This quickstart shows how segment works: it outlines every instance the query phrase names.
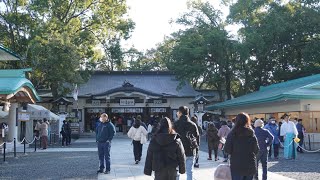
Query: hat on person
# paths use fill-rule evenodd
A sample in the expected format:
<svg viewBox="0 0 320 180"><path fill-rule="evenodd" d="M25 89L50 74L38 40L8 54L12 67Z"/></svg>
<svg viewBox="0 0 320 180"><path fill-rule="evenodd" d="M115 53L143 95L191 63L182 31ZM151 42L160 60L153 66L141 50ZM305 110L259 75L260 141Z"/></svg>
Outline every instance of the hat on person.
<svg viewBox="0 0 320 180"><path fill-rule="evenodd" d="M254 127L263 127L264 123L261 119L257 119L254 123Z"/></svg>

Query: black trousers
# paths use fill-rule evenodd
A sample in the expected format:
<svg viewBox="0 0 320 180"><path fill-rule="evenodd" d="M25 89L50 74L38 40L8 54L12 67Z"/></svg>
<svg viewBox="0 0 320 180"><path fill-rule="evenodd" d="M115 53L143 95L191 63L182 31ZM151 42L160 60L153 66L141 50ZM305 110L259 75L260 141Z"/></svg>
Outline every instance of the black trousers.
<svg viewBox="0 0 320 180"><path fill-rule="evenodd" d="M176 168L172 168L168 167L166 168L164 168L158 171L155 171L155 180L176 180L177 173Z"/></svg>
<svg viewBox="0 0 320 180"><path fill-rule="evenodd" d="M213 149L215 157L216 159L218 156L218 147L214 147ZM212 158L212 149L209 148L208 152L209 154L209 158Z"/></svg>
<svg viewBox="0 0 320 180"><path fill-rule="evenodd" d="M123 130L122 126L124 125L120 124L118 125L119 129L119 132L122 132Z"/></svg>
<svg viewBox="0 0 320 180"><path fill-rule="evenodd" d="M141 141L137 141L133 140L133 149L134 157L135 161L140 161L141 159L142 153L142 149L143 145L139 142Z"/></svg>
<svg viewBox="0 0 320 180"><path fill-rule="evenodd" d="M298 145L302 147L304 142L304 136L302 132L298 132L298 138L300 139L299 143L300 144ZM298 146L297 149L298 152L303 152L303 150L299 147Z"/></svg>
<svg viewBox="0 0 320 180"><path fill-rule="evenodd" d="M271 158L272 154L272 146L273 146L274 157L277 158L279 154L279 144L273 144L271 147L270 145L269 154L268 152L268 157Z"/></svg>
<svg viewBox="0 0 320 180"><path fill-rule="evenodd" d="M63 147L65 143L68 147L69 143L69 138L66 134L65 136L62 136L62 145Z"/></svg>
<svg viewBox="0 0 320 180"><path fill-rule="evenodd" d="M70 146L71 142L71 133L72 132L68 133L67 137L67 141Z"/></svg>
<svg viewBox="0 0 320 180"><path fill-rule="evenodd" d="M196 164L200 163L199 162L199 149L200 147L196 149L195 163Z"/></svg>

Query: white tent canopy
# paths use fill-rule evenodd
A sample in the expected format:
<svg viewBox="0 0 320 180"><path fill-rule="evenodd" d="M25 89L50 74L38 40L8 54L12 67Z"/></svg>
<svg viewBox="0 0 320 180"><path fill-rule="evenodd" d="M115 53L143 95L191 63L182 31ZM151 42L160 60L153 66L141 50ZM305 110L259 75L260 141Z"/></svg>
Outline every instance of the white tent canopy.
<svg viewBox="0 0 320 180"><path fill-rule="evenodd" d="M39 105L32 104L28 104L27 112L31 113L30 114L30 119L41 119L45 118L49 120L59 120L59 116L53 113L44 107Z"/></svg>
<svg viewBox="0 0 320 180"><path fill-rule="evenodd" d="M53 113L44 107L39 105L32 104L28 104L27 111L30 115L30 120L26 122L26 132L25 137L26 137L28 141L32 141L34 134L34 128L35 124L34 124L33 120L43 120L43 118L45 118L50 121L51 121L50 124L53 124L52 120L53 121L59 120L59 116Z"/></svg>
<svg viewBox="0 0 320 180"><path fill-rule="evenodd" d="M6 118L8 116L9 112L2 111L3 107L4 106L0 106L0 118Z"/></svg>

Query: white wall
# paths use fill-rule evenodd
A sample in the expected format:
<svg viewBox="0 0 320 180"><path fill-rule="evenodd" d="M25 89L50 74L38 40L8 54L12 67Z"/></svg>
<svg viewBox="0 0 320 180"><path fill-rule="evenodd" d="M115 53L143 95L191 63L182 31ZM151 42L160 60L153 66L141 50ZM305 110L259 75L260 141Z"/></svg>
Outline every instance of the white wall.
<svg viewBox="0 0 320 180"><path fill-rule="evenodd" d="M309 111L320 111L320 100L301 100L301 104L300 104L302 111L307 111L306 106L306 105L310 104L309 109L310 107Z"/></svg>

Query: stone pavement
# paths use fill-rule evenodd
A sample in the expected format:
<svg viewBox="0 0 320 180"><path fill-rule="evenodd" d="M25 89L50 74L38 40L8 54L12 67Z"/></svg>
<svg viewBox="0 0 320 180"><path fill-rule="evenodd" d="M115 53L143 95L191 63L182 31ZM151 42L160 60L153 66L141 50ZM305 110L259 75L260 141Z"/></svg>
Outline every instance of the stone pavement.
<svg viewBox="0 0 320 180"><path fill-rule="evenodd" d="M111 168L111 174L106 175L104 174L99 174L97 179L106 180L152 180L153 177L143 175L143 170L144 166L146 153L148 144L143 146L143 156L141 163L137 165L134 162L132 146L130 140L126 139L120 139L118 140L114 140L112 144L111 151L112 165ZM222 159L218 162L212 161L207 161L207 153L200 151L200 168L196 168L194 172L194 180L213 180L214 171L217 166L222 163ZM274 173L268 172L268 180L291 180L291 179ZM181 175L180 178L182 180L186 180L186 175ZM262 175L261 169L260 174Z"/></svg>
<svg viewBox="0 0 320 180"><path fill-rule="evenodd" d="M96 175L95 173L98 168L98 158L96 144L94 138L82 138L77 140L69 147L51 147L46 150L38 150L35 153L33 148L28 148L27 151L29 155L20 157L16 161L11 157L8 164L4 164L0 163L0 175L0 179L20 179L26 177L37 179L92 179L115 180L152 180L153 177L143 175L144 161L148 144L144 145L143 150L143 154L141 163L137 165L134 164L133 152L130 139L118 134L112 142L111 153L111 174L106 175L102 174ZM207 161L207 153L200 151L200 168L194 170L194 180L213 180L213 174L215 169L221 162ZM268 180L288 180L291 178L287 178L278 174L269 172L268 175ZM21 154L24 148L20 146L17 150ZM186 175L181 175L180 180L186 180ZM38 173L33 172L33 167L39 170ZM1 174L7 174L4 178ZM47 176L42 176L44 172ZM48 159L45 161L41 161L44 159Z"/></svg>

